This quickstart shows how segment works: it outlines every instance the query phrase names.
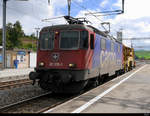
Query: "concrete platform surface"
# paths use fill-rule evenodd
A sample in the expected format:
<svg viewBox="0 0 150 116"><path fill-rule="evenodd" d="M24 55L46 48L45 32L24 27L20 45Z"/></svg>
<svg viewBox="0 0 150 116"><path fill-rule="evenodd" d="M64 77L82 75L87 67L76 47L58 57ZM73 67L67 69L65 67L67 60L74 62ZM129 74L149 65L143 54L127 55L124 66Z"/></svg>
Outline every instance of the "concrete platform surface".
<svg viewBox="0 0 150 116"><path fill-rule="evenodd" d="M33 68L26 68L22 69L8 69L0 70L0 82L8 81L21 79L28 78L29 73L35 69Z"/></svg>
<svg viewBox="0 0 150 116"><path fill-rule="evenodd" d="M131 71L108 82L86 93L67 102L54 108L44 112L45 113L150 113L150 64L147 64L140 67L138 67Z"/></svg>

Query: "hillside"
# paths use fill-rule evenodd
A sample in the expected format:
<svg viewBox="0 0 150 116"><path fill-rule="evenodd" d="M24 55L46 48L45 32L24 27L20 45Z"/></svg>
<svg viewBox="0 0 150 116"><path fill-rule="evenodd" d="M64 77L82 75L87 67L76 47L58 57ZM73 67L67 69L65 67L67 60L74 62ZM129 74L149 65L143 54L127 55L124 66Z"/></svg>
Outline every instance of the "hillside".
<svg viewBox="0 0 150 116"><path fill-rule="evenodd" d="M135 56L139 59L146 59L146 60L150 59L150 51L135 51Z"/></svg>
<svg viewBox="0 0 150 116"><path fill-rule="evenodd" d="M21 48L25 49L29 49L35 51L36 51L37 45L37 39L35 38L27 37L24 37L20 38L22 44Z"/></svg>

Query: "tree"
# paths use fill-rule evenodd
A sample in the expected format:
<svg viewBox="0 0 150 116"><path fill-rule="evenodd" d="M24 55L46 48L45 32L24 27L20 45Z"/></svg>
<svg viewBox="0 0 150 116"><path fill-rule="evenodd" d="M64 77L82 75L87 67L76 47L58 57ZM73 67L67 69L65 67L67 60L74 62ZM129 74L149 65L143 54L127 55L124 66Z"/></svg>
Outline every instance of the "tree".
<svg viewBox="0 0 150 116"><path fill-rule="evenodd" d="M28 49L36 50L36 44L33 44L32 41L38 38L35 37L35 34L33 33L29 36L25 36L24 31L23 32L22 27L19 21L16 21L14 24L10 23L9 22L6 26L7 31L6 32L6 49L20 48L21 50L21 48ZM26 45L26 43L22 43L23 39L26 39L23 37L29 38L31 41L32 42ZM2 45L2 29L0 29L0 45Z"/></svg>
<svg viewBox="0 0 150 116"><path fill-rule="evenodd" d="M2 45L2 29L0 29L0 45ZM7 32L6 34L6 38L10 37L9 36ZM6 43L7 44L10 42L7 42L9 40L6 40Z"/></svg>
<svg viewBox="0 0 150 116"><path fill-rule="evenodd" d="M8 23L6 27L7 28L7 32L6 35L7 33L6 38L7 38L6 41L7 41L6 44L7 49L13 49L11 48L22 46L21 40L18 39L24 36L24 31L23 33L22 27L19 21L15 21L17 22L15 24L9 23Z"/></svg>

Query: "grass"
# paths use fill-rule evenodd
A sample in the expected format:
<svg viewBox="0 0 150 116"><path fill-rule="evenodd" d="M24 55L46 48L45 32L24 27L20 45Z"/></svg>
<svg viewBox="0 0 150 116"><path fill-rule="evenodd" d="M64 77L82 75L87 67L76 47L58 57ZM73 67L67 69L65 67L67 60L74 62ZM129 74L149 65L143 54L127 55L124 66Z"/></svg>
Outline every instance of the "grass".
<svg viewBox="0 0 150 116"><path fill-rule="evenodd" d="M150 60L150 51L135 51L135 56L139 59L143 59Z"/></svg>

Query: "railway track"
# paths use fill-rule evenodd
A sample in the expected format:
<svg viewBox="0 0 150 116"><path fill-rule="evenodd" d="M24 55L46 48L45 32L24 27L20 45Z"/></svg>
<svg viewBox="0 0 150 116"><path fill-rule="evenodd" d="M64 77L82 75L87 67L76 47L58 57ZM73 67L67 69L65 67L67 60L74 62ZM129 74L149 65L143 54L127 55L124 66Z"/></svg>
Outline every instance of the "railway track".
<svg viewBox="0 0 150 116"><path fill-rule="evenodd" d="M23 85L31 84L33 82L31 80L27 79L20 79L22 80L17 80L4 82L0 82L0 90L11 89L12 88L19 87Z"/></svg>
<svg viewBox="0 0 150 116"><path fill-rule="evenodd" d="M21 101L8 105L5 106L0 108L0 113L41 113L47 110L55 107L76 97L92 89L92 88L93 87L89 88L83 91L78 94L71 95L63 94L59 95L61 94L56 94L49 92L46 93L41 95L37 96L27 99Z"/></svg>
<svg viewBox="0 0 150 116"><path fill-rule="evenodd" d="M38 96L35 96L31 98L20 101L12 104L8 105L5 106L0 108L0 113L4 113L7 112L8 114L9 111L15 112L15 108L16 109L18 109L18 108L23 106L23 104L27 104L29 102L33 100L35 100L39 99L43 97L51 94L51 92L47 92L47 93L42 94ZM13 110L14 110L14 111L13 111Z"/></svg>
<svg viewBox="0 0 150 116"><path fill-rule="evenodd" d="M16 103L5 106L2 108L0 108L0 113L41 113L47 110L55 107L79 95L65 95L65 94L60 96L59 94L54 94L50 92L43 94L39 96L34 97L29 99L23 100ZM80 94L81 96L81 93Z"/></svg>
<svg viewBox="0 0 150 116"><path fill-rule="evenodd" d="M50 92L46 93L42 95L38 96L28 99L21 101L20 102L8 105L0 109L0 113L41 113L49 109L51 109L57 106L74 98L81 95L82 94L94 88L95 87L90 87L92 88L89 88L83 91L82 93L74 95L67 95L63 94L59 95L60 94L54 94ZM114 78L110 78L110 79L103 83L104 84L109 81L113 79Z"/></svg>
<svg viewBox="0 0 150 116"><path fill-rule="evenodd" d="M47 93L37 96L33 97L28 99L22 100L18 102L7 105L0 108L0 113L10 113L12 112L17 113L21 112L19 113L24 113L33 112L31 113L38 112L38 113L46 110L49 108L52 108L62 103L63 103L71 97L65 96L61 98L59 98L61 97L56 95L51 93L52 92L47 92ZM32 81L28 79L21 79L23 80L18 80L6 82L0 82L0 90L4 90L13 88L20 87L24 85L27 85L32 83ZM47 103L48 105L43 108L38 108L36 107L43 106L43 102ZM37 109L39 110L34 110ZM40 102L37 102L38 101Z"/></svg>
<svg viewBox="0 0 150 116"><path fill-rule="evenodd" d="M58 94L54 94L50 92L39 96L34 97L29 99L23 100L17 103L12 104L5 106L4 107L0 109L0 113L41 113L49 109L51 109L57 106L74 98L81 95L82 94L94 88L95 87L90 87L88 88L87 88L83 91L78 94L72 95L60 94L62 95Z"/></svg>

